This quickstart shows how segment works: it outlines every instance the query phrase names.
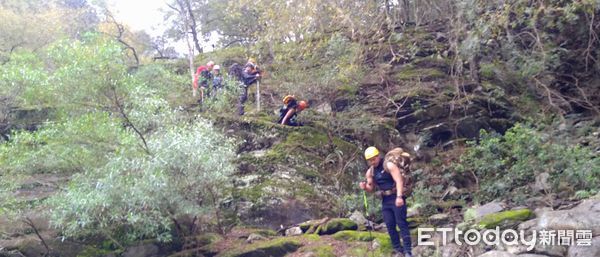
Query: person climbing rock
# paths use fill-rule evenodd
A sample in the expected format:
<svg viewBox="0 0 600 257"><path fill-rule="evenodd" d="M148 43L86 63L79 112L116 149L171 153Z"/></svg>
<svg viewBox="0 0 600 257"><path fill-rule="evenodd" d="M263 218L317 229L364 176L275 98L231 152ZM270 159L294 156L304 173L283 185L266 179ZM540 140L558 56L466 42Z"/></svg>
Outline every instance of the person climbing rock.
<svg viewBox="0 0 600 257"><path fill-rule="evenodd" d="M284 97L283 101L284 105L280 109L280 114L278 122L279 124L293 126L302 126L302 124L297 121L297 117L299 113L308 107L308 103L304 101L297 101L294 96L289 95Z"/></svg>
<svg viewBox="0 0 600 257"><path fill-rule="evenodd" d="M382 212L385 224L396 255L399 256L412 257L410 232L407 220L407 215L406 198L412 188L407 183L409 180L410 156L400 148L396 148L389 152L383 159L377 147L371 146L365 150L364 156L369 165L369 169L366 172L366 182L360 182L358 187L368 192L372 192L378 189L376 194L382 198ZM400 235L398 234L397 227L400 229Z"/></svg>
<svg viewBox="0 0 600 257"><path fill-rule="evenodd" d="M242 87L242 91L239 99L238 106L238 115L244 115L244 104L247 100L248 96L248 87L254 83L256 83L260 78L260 70L253 59L250 59L246 65L245 65L241 75Z"/></svg>
<svg viewBox="0 0 600 257"><path fill-rule="evenodd" d="M209 61L206 65L199 66L194 76L193 89L193 94L195 98L195 96L200 83L200 101L204 101L205 93L208 98L208 82L212 80L212 76L211 71L215 65L213 61Z"/></svg>

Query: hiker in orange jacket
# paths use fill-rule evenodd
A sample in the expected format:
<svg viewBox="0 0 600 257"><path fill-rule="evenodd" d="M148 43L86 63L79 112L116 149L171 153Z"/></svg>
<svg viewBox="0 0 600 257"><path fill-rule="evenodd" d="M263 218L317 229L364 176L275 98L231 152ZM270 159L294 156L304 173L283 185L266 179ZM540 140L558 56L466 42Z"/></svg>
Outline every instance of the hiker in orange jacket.
<svg viewBox="0 0 600 257"><path fill-rule="evenodd" d="M214 66L214 62L213 61L209 61L206 65L203 65L198 67L194 76L193 87L193 94L195 97L198 87L198 82L200 82L200 89L201 97L200 101L204 100L205 90L208 96L208 82L212 80L212 76L211 72Z"/></svg>

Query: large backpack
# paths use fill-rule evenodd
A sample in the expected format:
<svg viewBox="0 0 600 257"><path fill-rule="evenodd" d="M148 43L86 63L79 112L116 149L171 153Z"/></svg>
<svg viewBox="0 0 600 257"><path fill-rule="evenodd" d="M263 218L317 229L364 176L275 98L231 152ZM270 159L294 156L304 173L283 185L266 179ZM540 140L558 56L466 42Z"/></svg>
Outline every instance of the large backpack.
<svg viewBox="0 0 600 257"><path fill-rule="evenodd" d="M237 63L234 63L229 67L228 72L229 76L234 78L239 81L243 81L243 66Z"/></svg>
<svg viewBox="0 0 600 257"><path fill-rule="evenodd" d="M410 154L406 152L401 148L398 147L393 149L386 153L384 159L384 163L391 162L395 164L400 170L404 182L403 189L404 190L403 195L408 197L412 194L413 180L410 168L411 162ZM384 165L384 169L387 167Z"/></svg>

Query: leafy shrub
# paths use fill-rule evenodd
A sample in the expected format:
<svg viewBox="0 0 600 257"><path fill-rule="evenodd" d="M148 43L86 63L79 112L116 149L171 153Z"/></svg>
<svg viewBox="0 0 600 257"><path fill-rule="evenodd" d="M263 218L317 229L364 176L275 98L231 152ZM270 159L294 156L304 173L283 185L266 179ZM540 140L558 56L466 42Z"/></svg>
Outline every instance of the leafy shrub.
<svg viewBox="0 0 600 257"><path fill-rule="evenodd" d="M551 192L557 192L560 184L569 185L573 191L578 190L598 190L600 181L600 160L590 149L580 146L566 145L553 142L549 136L527 125L517 124L502 136L481 131L481 138L479 142L469 141L469 147L458 163L452 167L459 172L469 172L478 178L480 191L476 196L481 200L491 200L498 197L507 197L512 190L527 190L527 185L535 181L536 176L544 171L550 174Z"/></svg>
<svg viewBox="0 0 600 257"><path fill-rule="evenodd" d="M205 107L213 113L233 114L237 112L236 106L237 106L242 89L239 82L228 79L223 80L223 88L216 92L211 88L211 97L205 101Z"/></svg>
<svg viewBox="0 0 600 257"><path fill-rule="evenodd" d="M129 242L143 238L155 238L166 241L172 240L174 221L182 215L190 215L194 216L210 214L218 210L218 204L228 186L226 177L234 171L232 161L235 156L233 143L222 135L216 132L212 126L202 119L192 125L168 127L155 133L149 138L148 145L153 155L124 156L114 155L105 166L76 175L65 192L50 200L52 220L63 232L65 236L71 237L101 234L119 242Z"/></svg>
<svg viewBox="0 0 600 257"><path fill-rule="evenodd" d="M78 117L61 120L47 125L35 132L24 131L16 132L8 143L0 144L0 164L6 174L64 173L79 172L92 168L103 166L106 162L109 154L123 154L131 148L136 146L137 139L123 128L118 121L105 112L98 112L88 114Z"/></svg>

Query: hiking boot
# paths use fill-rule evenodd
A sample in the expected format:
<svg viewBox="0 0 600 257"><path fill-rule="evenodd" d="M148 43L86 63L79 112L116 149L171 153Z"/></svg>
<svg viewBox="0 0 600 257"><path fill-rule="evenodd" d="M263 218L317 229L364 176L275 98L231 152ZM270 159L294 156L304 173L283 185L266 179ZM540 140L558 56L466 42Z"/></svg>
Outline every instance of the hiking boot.
<svg viewBox="0 0 600 257"><path fill-rule="evenodd" d="M405 257L403 253L394 251L392 255L392 257Z"/></svg>
<svg viewBox="0 0 600 257"><path fill-rule="evenodd" d="M406 253L405 252L404 257L413 257L412 253Z"/></svg>
<svg viewBox="0 0 600 257"><path fill-rule="evenodd" d="M395 250L392 252L392 256L395 257L405 257L405 255L404 255L402 250Z"/></svg>

